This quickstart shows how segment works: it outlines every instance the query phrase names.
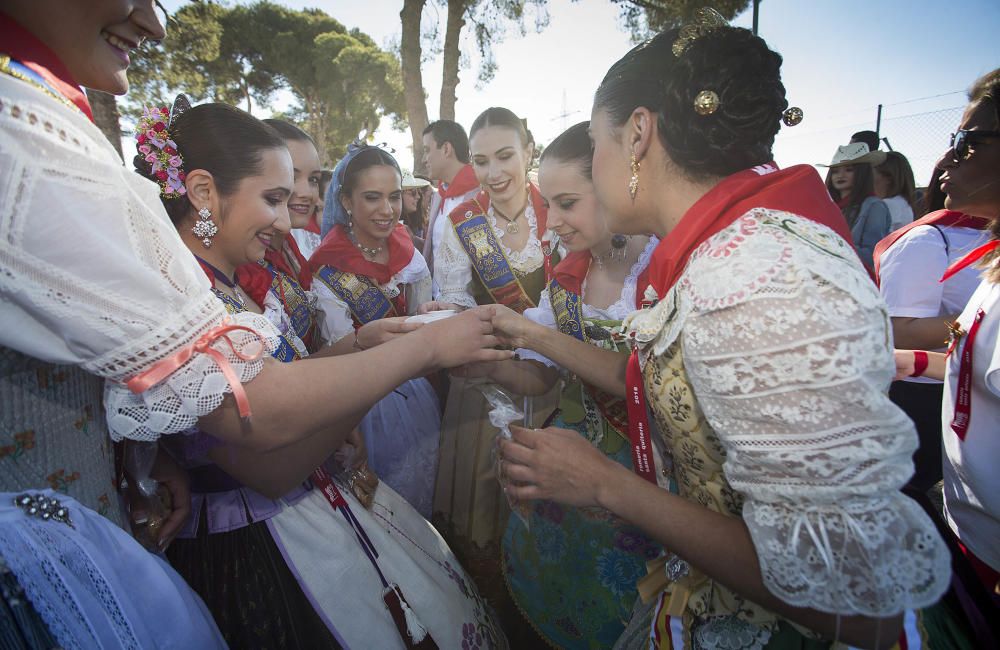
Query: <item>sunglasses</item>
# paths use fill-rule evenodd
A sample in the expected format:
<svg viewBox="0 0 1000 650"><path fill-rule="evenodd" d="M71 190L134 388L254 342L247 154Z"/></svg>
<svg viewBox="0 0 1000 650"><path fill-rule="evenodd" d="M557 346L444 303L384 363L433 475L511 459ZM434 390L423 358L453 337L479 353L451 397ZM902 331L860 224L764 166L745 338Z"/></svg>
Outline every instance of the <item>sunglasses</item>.
<svg viewBox="0 0 1000 650"><path fill-rule="evenodd" d="M955 133L951 134L950 146L952 151L953 161L957 163L968 159L970 155L969 149L970 145L981 139L1000 137L1000 131L988 131L963 129Z"/></svg>

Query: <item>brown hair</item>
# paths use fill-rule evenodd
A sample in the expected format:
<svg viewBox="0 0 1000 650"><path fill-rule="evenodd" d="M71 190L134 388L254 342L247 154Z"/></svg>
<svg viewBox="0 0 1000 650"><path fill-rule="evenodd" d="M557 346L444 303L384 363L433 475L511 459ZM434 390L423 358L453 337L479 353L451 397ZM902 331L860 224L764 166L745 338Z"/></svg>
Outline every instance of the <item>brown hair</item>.
<svg viewBox="0 0 1000 650"><path fill-rule="evenodd" d="M997 122L997 128L1000 128L1000 67L984 75L977 80L970 89L968 94L970 105L974 105L986 102L992 104ZM1000 257L1000 250L984 257L983 266L986 270L984 278L993 283L1000 283ZM993 239L1000 239L1000 217L994 217L990 226L991 235Z"/></svg>
<svg viewBox="0 0 1000 650"><path fill-rule="evenodd" d="M915 198L915 183L913 171L906 157L900 153L895 151L886 152L886 160L874 168L875 173L883 176L888 179L888 184L885 198L897 196L902 196L916 213Z"/></svg>

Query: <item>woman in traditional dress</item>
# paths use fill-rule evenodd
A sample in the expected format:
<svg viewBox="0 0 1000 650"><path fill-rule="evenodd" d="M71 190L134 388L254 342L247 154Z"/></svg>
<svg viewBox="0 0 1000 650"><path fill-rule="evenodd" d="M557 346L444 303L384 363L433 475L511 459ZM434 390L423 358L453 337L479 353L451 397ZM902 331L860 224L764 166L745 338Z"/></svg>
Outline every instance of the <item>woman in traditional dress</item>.
<svg viewBox="0 0 1000 650"><path fill-rule="evenodd" d="M330 453L321 442L261 454L228 445L201 431L171 443L192 476L193 512L189 524L169 550L171 562L205 600L228 642L235 647L407 647L434 642L450 648L461 644L467 624L490 645L502 645L503 640L459 565L432 527L388 487L365 484L361 476L349 491L346 482L335 481L319 466ZM278 325L279 344L273 355L280 362L294 362L309 355L272 290L259 306L234 280L235 269L264 257L274 235L286 235L289 227L286 202L292 186L291 160L281 137L274 130L235 108L217 103L187 109L168 125L166 132L184 166L186 194L163 197L167 210L213 286L212 291L230 315L257 312ZM222 216L214 228L204 229L205 212L193 208L211 201ZM139 171L155 179L155 172L140 159ZM355 493L372 508L368 511Z"/></svg>
<svg viewBox="0 0 1000 650"><path fill-rule="evenodd" d="M373 344L361 332L362 327L388 318L385 327L397 328L415 327L401 321L430 299L431 281L428 266L401 220L401 172L393 156L376 147L353 144L345 158L336 166L324 209L324 219L334 224L310 260L314 287L323 314L321 334L339 354L359 351ZM441 416L437 396L426 378L416 378L403 383L373 407L360 424L371 469L425 517L430 518L438 456Z"/></svg>
<svg viewBox="0 0 1000 650"><path fill-rule="evenodd" d="M780 122L797 123L802 112L787 107L779 72L781 58L748 30L730 27L716 14L701 12L697 23L662 33L631 51L610 69L596 93L591 122L594 187L614 232L654 233L662 239L652 256L646 300L655 303L625 319L625 334L634 347L629 358L581 344L566 367L611 394L628 396L633 472L609 459L575 432L552 427L541 431L513 428L513 440L500 444L508 493L519 500L544 499L575 506L602 507L636 525L668 551L643 583L655 596L639 610L618 644L624 647L750 647L829 647L834 640L866 647L889 647L900 632L901 611L937 601L948 582L948 554L924 512L898 491L911 473L916 438L911 421L884 395L894 372L886 308L852 248L845 224L815 171L806 165L780 170L771 160L771 147ZM666 457L658 458L645 417L646 399L656 419ZM522 321L495 307L499 331ZM511 344L523 346L523 327L511 326Z"/></svg>
<svg viewBox="0 0 1000 650"><path fill-rule="evenodd" d="M470 361L468 355L498 356L496 351L473 352L496 344L478 314L460 315L454 324L434 323L411 335L420 344L412 348L392 341L355 359L322 359L294 366L261 362L261 341L272 348L278 339L270 324L254 313L223 323L227 314L163 210L157 186L125 169L118 154L93 122L81 85L119 94L126 92L129 55L143 40L163 38L152 0L81 3L68 0L9 0L0 11L0 157L3 161L0 255L0 327L2 450L0 532L5 600L17 616L18 634L29 647L216 647L224 643L203 604L168 565L144 550L119 527L125 522L113 488L116 478L108 436L146 442L187 429L200 420L202 427L239 444L264 450L324 437L334 449L369 406L408 376ZM153 477L174 488L175 506L154 542L163 546L185 519L187 495L181 481L154 468ZM382 375L356 380L365 366L387 365L390 358L398 362ZM301 399L318 402L312 409L300 409Z"/></svg>
<svg viewBox="0 0 1000 650"><path fill-rule="evenodd" d="M626 342L617 334L622 319L641 305L642 288L648 285L647 266L657 240L649 237L614 235L607 229L595 197L591 175L591 145L587 130L588 121L575 125L552 141L542 154L538 186L548 205L548 226L569 253L555 268L537 308L525 310L522 322L532 349L518 350L520 359L462 368L453 372L468 376L484 376L519 394L544 394L558 381L559 364L536 352L552 336L627 353ZM624 629L636 597L636 581L645 574L645 562L659 556L659 545L649 541L636 527L599 508L574 508L547 501L537 501L509 520L503 542L504 577L518 607L539 633L555 648L611 648ZM624 400L574 379L564 385L554 425L574 430L609 458L630 469L632 465Z"/></svg>
<svg viewBox="0 0 1000 650"><path fill-rule="evenodd" d="M319 156L313 139L300 128L283 120L270 118L263 121L281 134L285 141L293 160L295 180L295 187L288 204L291 227L290 235L302 257L307 260L320 244L320 226L318 218L322 205L320 188L323 172L320 166Z"/></svg>
<svg viewBox="0 0 1000 650"><path fill-rule="evenodd" d="M474 307L478 304L501 303L519 313L536 306L545 283L543 236L546 230L546 207L536 187L528 181L527 172L534 150L523 121L508 109L493 107L479 115L470 129L471 166L482 189L476 197L459 205L448 215L434 259L434 279L441 291L437 300L424 306L421 311ZM494 476L491 451L498 429L488 421L489 403L471 382L453 377L446 402L440 445L440 458L434 503L435 522L492 602L510 602L501 580L499 544L510 511ZM521 619L509 606L499 605L505 623ZM545 413L544 403L555 404L555 390L544 400L536 398L536 412Z"/></svg>

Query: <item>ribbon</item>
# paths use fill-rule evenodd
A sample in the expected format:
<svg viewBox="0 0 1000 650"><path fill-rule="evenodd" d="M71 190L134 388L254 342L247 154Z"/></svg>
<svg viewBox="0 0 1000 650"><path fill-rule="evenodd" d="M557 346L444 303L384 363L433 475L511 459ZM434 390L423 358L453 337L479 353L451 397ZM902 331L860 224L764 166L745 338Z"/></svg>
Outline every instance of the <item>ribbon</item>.
<svg viewBox="0 0 1000 650"><path fill-rule="evenodd" d="M126 385L130 391L137 394L144 392L162 381L189 361L196 353L207 354L215 361L231 388L241 417L249 418L251 414L250 404L244 388L231 364L223 354L211 347L214 342L221 339L227 344L234 355L243 361L252 362L261 358L266 348L265 340L261 334L246 326L228 324L229 320L225 318L220 325L208 331L193 343L186 346L173 355L156 363L152 367L128 380ZM246 331L257 337L261 347L255 355L245 355L238 351L228 334L238 330Z"/></svg>
<svg viewBox="0 0 1000 650"><path fill-rule="evenodd" d="M629 437L631 442L634 471L640 476L653 484L657 484L649 428L649 422L642 382L642 375L636 345L630 355L626 371L627 403Z"/></svg>
<svg viewBox="0 0 1000 650"><path fill-rule="evenodd" d="M1000 246L1000 239L994 239L976 248L948 267L939 281L944 282L962 270L978 261L983 257L996 249Z"/></svg>
<svg viewBox="0 0 1000 650"><path fill-rule="evenodd" d="M968 332L961 354L958 384L957 388L953 418L951 423L951 427L961 441L965 439L971 419L971 388L973 367L973 347L977 333L985 313L980 307L976 313L972 324Z"/></svg>

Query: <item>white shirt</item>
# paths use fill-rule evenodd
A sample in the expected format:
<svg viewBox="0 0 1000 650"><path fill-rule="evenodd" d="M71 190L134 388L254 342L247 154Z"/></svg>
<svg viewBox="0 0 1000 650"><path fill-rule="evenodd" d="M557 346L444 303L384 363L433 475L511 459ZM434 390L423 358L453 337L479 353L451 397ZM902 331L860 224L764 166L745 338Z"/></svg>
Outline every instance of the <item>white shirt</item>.
<svg viewBox="0 0 1000 650"><path fill-rule="evenodd" d="M890 215L890 232L910 223L914 220L914 216L913 209L903 196L899 195L882 199L889 211Z"/></svg>
<svg viewBox="0 0 1000 650"><path fill-rule="evenodd" d="M987 240L989 236L987 232L973 228L923 225L911 229L882 254L880 265L880 290L888 306L890 317L917 318L936 318L960 313L980 283L980 271L974 266L967 267L944 283L938 281L950 265ZM940 383L935 380L924 377L906 379L914 383ZM943 341L939 351L944 351Z"/></svg>
<svg viewBox="0 0 1000 650"><path fill-rule="evenodd" d="M959 538L977 557L996 570L1000 570L1000 473L996 470L1000 457L1000 341L1000 285L983 280L958 320L965 331L969 330L978 309L982 308L985 313L974 342L971 393L971 416L965 440L960 440L951 428L961 357L962 344L949 356L942 408L942 429L944 448L943 466L945 514L949 525Z"/></svg>
<svg viewBox="0 0 1000 650"><path fill-rule="evenodd" d="M321 238L319 234L304 229L294 228L290 233L298 246L299 250L306 260L310 259L313 253L319 246L321 242Z"/></svg>
<svg viewBox="0 0 1000 650"><path fill-rule="evenodd" d="M451 228L449 216L452 211L462 203L474 197L480 189L476 187L465 194L442 199L439 213L432 219L431 234L432 258L429 262L432 267L438 257L440 248L445 232L445 227ZM436 277L432 286L432 295L434 300L439 300L441 291Z"/></svg>

